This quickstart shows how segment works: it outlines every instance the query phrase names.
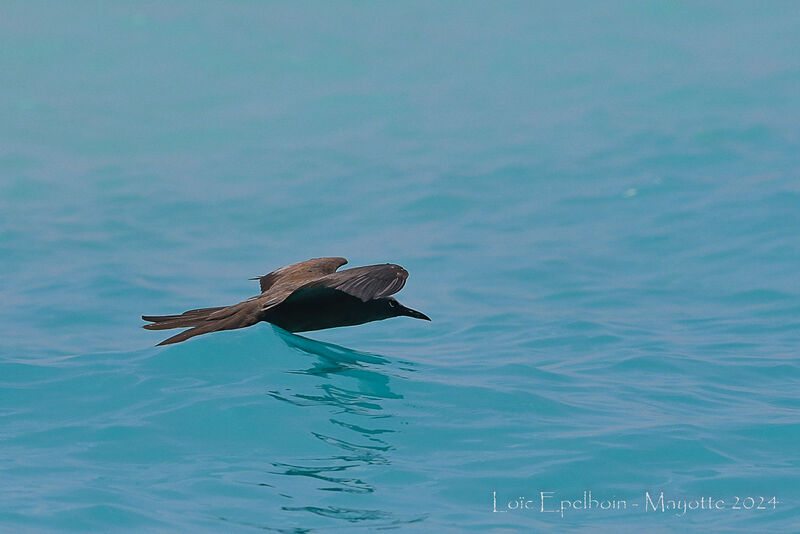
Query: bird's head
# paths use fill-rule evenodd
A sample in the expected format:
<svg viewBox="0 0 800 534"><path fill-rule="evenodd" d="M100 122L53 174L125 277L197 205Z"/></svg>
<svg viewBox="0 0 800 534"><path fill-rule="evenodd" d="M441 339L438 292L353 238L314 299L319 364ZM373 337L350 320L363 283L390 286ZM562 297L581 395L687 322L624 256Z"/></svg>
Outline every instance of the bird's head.
<svg viewBox="0 0 800 534"><path fill-rule="evenodd" d="M394 297L388 297L387 298L375 299L379 301L383 312L386 313L387 317L407 316L423 320L432 321L429 317L420 312L404 306L398 302Z"/></svg>

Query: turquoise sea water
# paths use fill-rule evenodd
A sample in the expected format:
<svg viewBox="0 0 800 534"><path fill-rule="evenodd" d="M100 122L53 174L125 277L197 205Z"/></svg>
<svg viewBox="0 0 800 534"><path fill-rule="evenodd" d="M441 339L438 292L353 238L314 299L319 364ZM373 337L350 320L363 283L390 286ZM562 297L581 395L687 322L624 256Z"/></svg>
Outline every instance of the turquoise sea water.
<svg viewBox="0 0 800 534"><path fill-rule="evenodd" d="M800 530L800 275L800 6L796 3L423 3L88 2L5 2L0 26L0 532L354 532L394 528L400 532L796 532ZM344 255L355 265L396 261L412 273L398 300L433 317L432 324L404 318L295 337L265 324L155 349L164 334L142 330L139 316L234 303L258 292L253 277L285 264L320 255ZM653 510L662 491L664 501L724 502L719 510ZM579 509L585 492L613 509Z"/></svg>

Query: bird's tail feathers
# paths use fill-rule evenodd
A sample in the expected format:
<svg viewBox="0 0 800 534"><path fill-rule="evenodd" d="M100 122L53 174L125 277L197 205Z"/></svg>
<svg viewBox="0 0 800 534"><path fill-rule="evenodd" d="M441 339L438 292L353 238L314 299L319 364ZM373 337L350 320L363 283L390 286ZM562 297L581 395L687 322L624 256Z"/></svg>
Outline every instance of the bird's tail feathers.
<svg viewBox="0 0 800 534"><path fill-rule="evenodd" d="M193 326L206 320L215 313L228 307L211 307L191 310L175 315L153 316L142 316L143 320L152 322L153 324L144 325L143 328L151 330L158 330Z"/></svg>
<svg viewBox="0 0 800 534"><path fill-rule="evenodd" d="M142 316L142 319L152 322L142 327L151 330L159 330L177 328L190 328L157 344L162 345L177 343L198 335L218 331L235 329L250 326L258 322L257 313L260 307L256 302L248 301L231 306L206 308L191 310L179 315L155 316Z"/></svg>

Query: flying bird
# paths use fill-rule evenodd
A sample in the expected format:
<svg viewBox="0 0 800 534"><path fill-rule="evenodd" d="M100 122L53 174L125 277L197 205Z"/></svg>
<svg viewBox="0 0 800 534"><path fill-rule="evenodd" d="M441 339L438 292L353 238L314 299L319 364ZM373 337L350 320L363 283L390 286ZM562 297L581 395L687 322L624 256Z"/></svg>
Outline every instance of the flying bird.
<svg viewBox="0 0 800 534"><path fill-rule="evenodd" d="M350 326L400 316L406 316L431 321L425 314L404 306L391 296L403 288L409 273L401 266L389 263L359 267L336 271L348 261L340 257L325 257L312 259L282 267L266 275L251 279L260 281L261 294L234 305L190 310L178 315L154 316L142 316L143 320L151 322L142 328L153 330L184 328L188 329L163 341L157 345L178 343L195 336L212 332L248 327L262 321L271 323L291 332L303 332L343 326Z"/></svg>

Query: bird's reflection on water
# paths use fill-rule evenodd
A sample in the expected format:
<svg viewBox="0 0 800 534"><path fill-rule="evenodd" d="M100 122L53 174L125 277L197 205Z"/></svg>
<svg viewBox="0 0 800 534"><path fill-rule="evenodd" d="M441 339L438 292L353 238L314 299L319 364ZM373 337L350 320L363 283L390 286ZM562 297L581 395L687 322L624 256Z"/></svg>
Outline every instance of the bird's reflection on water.
<svg viewBox="0 0 800 534"><path fill-rule="evenodd" d="M290 333L274 326L273 331L286 342L288 346L300 352L320 358L311 368L296 372L323 376L329 373L334 373L354 369L368 369L381 376L394 374L395 371L406 372L416 372L412 363L403 361L391 360L376 354L363 352L333 344L309 339L299 335ZM393 364L388 367L382 368L378 366Z"/></svg>
<svg viewBox="0 0 800 534"><path fill-rule="evenodd" d="M274 390L266 392L272 398L305 409L316 407L331 407L330 427L309 430L309 435L334 449L329 456L293 460L289 462L273 462L272 475L299 477L313 484L316 491L355 495L346 503L357 502L354 496L372 494L379 490L369 481L370 475L378 475L392 463L391 454L394 449L390 439L400 424L390 406L404 396L392 390L392 381L407 380L409 374L415 371L413 364L391 360L379 355L356 351L328 343L316 341L275 328L275 332L293 349L313 359L309 367L286 372L310 377L314 380L308 391L299 391L295 388L280 391ZM422 520L420 516L401 516L389 511L336 505L322 506L316 504L308 506L282 506L283 511L309 513L319 518L335 518L351 523L364 522L363 526L378 526L387 527Z"/></svg>

